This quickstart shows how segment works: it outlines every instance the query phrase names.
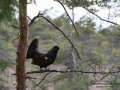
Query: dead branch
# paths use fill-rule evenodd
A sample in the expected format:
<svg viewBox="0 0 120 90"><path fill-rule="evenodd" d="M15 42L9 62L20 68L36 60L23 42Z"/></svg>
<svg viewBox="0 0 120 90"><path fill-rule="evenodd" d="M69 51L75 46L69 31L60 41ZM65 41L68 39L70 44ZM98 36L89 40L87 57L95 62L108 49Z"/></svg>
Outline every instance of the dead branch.
<svg viewBox="0 0 120 90"><path fill-rule="evenodd" d="M10 25L13 27L19 30L19 27L14 25ZM18 38L13 39L15 40L19 38L20 38L20 30L17 37Z"/></svg>
<svg viewBox="0 0 120 90"><path fill-rule="evenodd" d="M42 89L39 85L37 86L36 82L30 78L27 79L32 82L34 85L35 86L36 86L40 88L42 90Z"/></svg>
<svg viewBox="0 0 120 90"><path fill-rule="evenodd" d="M19 30L19 27L14 25L10 25L13 27Z"/></svg>
<svg viewBox="0 0 120 90"><path fill-rule="evenodd" d="M109 74L105 74L101 79L98 80L101 81L106 77L110 75L110 73L107 73Z"/></svg>
<svg viewBox="0 0 120 90"><path fill-rule="evenodd" d="M44 81L45 79L51 72L48 72L42 79L36 86L37 86L42 83L43 79Z"/></svg>
<svg viewBox="0 0 120 90"><path fill-rule="evenodd" d="M68 17L72 23L73 26L75 30L79 37L79 34L77 30L73 21L67 11L64 5L58 0L57 0L61 5L66 13Z"/></svg>
<svg viewBox="0 0 120 90"><path fill-rule="evenodd" d="M36 79L38 78L29 77L31 76L26 76L27 79Z"/></svg>
<svg viewBox="0 0 120 90"><path fill-rule="evenodd" d="M33 20L28 16L27 16L29 20Z"/></svg>
<svg viewBox="0 0 120 90"><path fill-rule="evenodd" d="M93 71L89 71L75 70L71 70L67 69L69 70L48 70L34 71L26 72L26 74L31 74L40 73L51 72L49 73L55 72L62 73L75 72L86 73L99 74L110 74L119 73L120 71L120 70L116 71L111 72L113 71L103 72ZM13 74L11 75L15 75L17 74Z"/></svg>
<svg viewBox="0 0 120 90"><path fill-rule="evenodd" d="M120 25L116 23L108 20L106 20L102 18L96 14L95 13L84 6L81 6L90 13L91 13L97 17L101 20L107 22L108 22L115 25Z"/></svg>
<svg viewBox="0 0 120 90"><path fill-rule="evenodd" d="M31 18L31 22L27 25L30 27L36 19L40 17L40 15L43 15L39 12L41 11L39 11L38 15L34 17L33 18L32 20Z"/></svg>

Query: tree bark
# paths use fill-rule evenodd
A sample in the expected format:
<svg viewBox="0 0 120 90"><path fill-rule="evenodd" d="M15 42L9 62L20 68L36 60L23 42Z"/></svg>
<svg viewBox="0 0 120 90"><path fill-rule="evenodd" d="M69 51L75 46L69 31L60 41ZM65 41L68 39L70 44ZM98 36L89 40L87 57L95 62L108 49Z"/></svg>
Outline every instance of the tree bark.
<svg viewBox="0 0 120 90"><path fill-rule="evenodd" d="M16 89L19 90L26 90L25 82L26 80L25 76L26 78L25 71L25 63L26 53L27 47L28 35L28 31L29 27L28 29L27 14L27 0L19 0L19 30L20 34L19 41L17 49L17 56L16 63L17 61L16 70L16 79L17 85Z"/></svg>
<svg viewBox="0 0 120 90"><path fill-rule="evenodd" d="M70 69L72 69L72 70L76 68L76 60L74 54L74 49L72 45L71 47L71 57L69 62L70 64ZM72 32L72 37L71 40L72 38L72 43L74 43L74 30L75 32L74 27L72 24L72 30L73 34ZM72 20L74 23L74 6L72 9ZM69 75L69 80L71 80L71 78L72 78L74 73L72 72L70 72Z"/></svg>

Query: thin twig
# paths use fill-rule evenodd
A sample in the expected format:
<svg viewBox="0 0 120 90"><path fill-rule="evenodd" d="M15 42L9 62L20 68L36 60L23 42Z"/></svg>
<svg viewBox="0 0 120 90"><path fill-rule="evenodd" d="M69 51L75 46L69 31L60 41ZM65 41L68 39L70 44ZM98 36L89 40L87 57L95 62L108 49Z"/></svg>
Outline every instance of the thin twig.
<svg viewBox="0 0 120 90"><path fill-rule="evenodd" d="M106 77L110 75L112 73L107 73L109 74L105 74L101 79L98 80L101 81Z"/></svg>
<svg viewBox="0 0 120 90"><path fill-rule="evenodd" d="M29 77L31 76L26 76L27 79L36 79L38 78Z"/></svg>
<svg viewBox="0 0 120 90"><path fill-rule="evenodd" d="M30 27L36 19L40 17L40 15L42 15L40 12L40 10L37 16L36 16L32 19L31 20L31 21L28 26Z"/></svg>
<svg viewBox="0 0 120 90"><path fill-rule="evenodd" d="M120 25L116 23L108 20L106 20L102 18L93 12L91 11L87 8L83 6L82 5L83 8L97 17L101 20L107 22L108 22L115 25Z"/></svg>
<svg viewBox="0 0 120 90"><path fill-rule="evenodd" d="M10 25L13 27L17 29L19 29L19 27L14 25Z"/></svg>
<svg viewBox="0 0 120 90"><path fill-rule="evenodd" d="M19 30L19 27L14 25L10 25L13 27ZM15 40L19 38L20 38L20 30L17 37L18 38L13 39Z"/></svg>
<svg viewBox="0 0 120 90"><path fill-rule="evenodd" d="M57 0L62 6L66 13L68 17L72 23L73 26L75 30L79 37L79 34L77 30L73 21L67 11L64 5L58 0Z"/></svg>
<svg viewBox="0 0 120 90"><path fill-rule="evenodd" d="M28 16L27 16L29 20L33 20Z"/></svg>
<svg viewBox="0 0 120 90"><path fill-rule="evenodd" d="M42 83L43 79L44 81L45 79L51 72L48 72L42 79L36 86L37 86Z"/></svg>
<svg viewBox="0 0 120 90"><path fill-rule="evenodd" d="M43 89L39 86L37 86L36 82L30 78L28 78L33 84L41 89Z"/></svg>

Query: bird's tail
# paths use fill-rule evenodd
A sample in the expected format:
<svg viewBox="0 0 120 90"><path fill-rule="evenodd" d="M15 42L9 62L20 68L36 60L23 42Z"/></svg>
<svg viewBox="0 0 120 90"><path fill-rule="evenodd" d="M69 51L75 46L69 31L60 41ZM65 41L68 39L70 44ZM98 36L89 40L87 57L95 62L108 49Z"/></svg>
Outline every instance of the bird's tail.
<svg viewBox="0 0 120 90"><path fill-rule="evenodd" d="M29 46L26 57L26 59L33 58L39 53L38 50L38 39L36 37L31 43Z"/></svg>

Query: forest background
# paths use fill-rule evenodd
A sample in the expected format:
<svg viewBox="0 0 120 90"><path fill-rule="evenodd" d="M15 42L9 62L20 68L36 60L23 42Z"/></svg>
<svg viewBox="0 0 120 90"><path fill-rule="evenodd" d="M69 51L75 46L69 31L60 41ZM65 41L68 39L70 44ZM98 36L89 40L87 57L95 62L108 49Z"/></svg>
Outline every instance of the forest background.
<svg viewBox="0 0 120 90"><path fill-rule="evenodd" d="M79 34L79 37L76 32L72 30L72 25L70 20L66 14L64 14L54 19L49 16L45 10L44 16L48 19L64 32L68 38L72 40L74 36L74 38L73 43L76 48L82 59L82 62L79 58L74 50L75 59L74 64L76 70L90 71L92 72L93 71L97 72L98 71L107 72L114 69L119 69L119 64L120 52L119 45L120 33L119 26L116 26L116 24L112 24L106 28L103 28L100 26L96 28L96 22L93 22L93 17L84 16L74 23L75 27L76 27ZM26 85L28 90L34 90L36 87L36 90L42 89L43 90L65 90L63 89L70 90L90 90L91 86L95 85L95 83L101 81L105 79L104 83L108 82L107 83L107 85L111 85L116 83L116 84L120 82L119 77L119 73L117 73L116 77L112 77L112 78L108 75L101 77L102 75L101 74L97 75L94 73L90 74L86 73L61 73L59 72L57 73L53 72L55 73L50 73L44 80L43 82L38 85L35 84L39 82L40 82L46 74L47 73L42 73L30 75L30 77L36 77L32 80L30 79L26 80ZM69 60L71 59L71 45L69 42L62 33L55 29L49 22L42 18L39 18L34 22L29 31L29 41L28 46L34 38L38 38L39 42L39 51L43 53L45 53L49 50L55 45L59 45L60 49L56 60L54 64L49 67L51 69L63 70L67 70L71 68L71 64ZM18 38L17 38L19 31L11 26L11 23L3 20L0 24L0 49L1 47L0 56L0 86L1 90L11 90L15 89L16 84L15 80L15 76L11 74L15 73L15 66L17 63L15 62L16 54L16 47L18 42ZM39 67L32 65L31 64L31 60L26 60L26 72L31 71L38 70L39 72ZM110 90L119 90L120 86L116 85L113 87L106 87L103 89ZM12 24L13 25L17 25L19 24L17 19L16 18ZM30 20L28 17L28 21L30 22ZM95 86L94 89L95 90Z"/></svg>

